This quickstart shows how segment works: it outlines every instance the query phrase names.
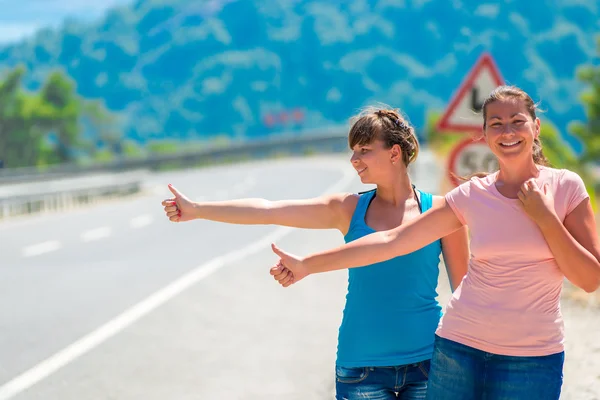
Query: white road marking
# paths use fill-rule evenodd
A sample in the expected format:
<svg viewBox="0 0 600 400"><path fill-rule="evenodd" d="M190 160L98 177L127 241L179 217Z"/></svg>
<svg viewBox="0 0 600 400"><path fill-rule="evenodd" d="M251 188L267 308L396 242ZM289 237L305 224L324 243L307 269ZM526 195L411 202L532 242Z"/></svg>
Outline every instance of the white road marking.
<svg viewBox="0 0 600 400"><path fill-rule="evenodd" d="M135 229L144 227L151 224L153 221L153 217L149 214L144 214L146 215L141 215L132 219L130 222L130 227Z"/></svg>
<svg viewBox="0 0 600 400"><path fill-rule="evenodd" d="M54 240L48 241L37 244L24 247L21 254L25 257L30 257L35 256L54 251L60 249L62 245L59 241Z"/></svg>
<svg viewBox="0 0 600 400"><path fill-rule="evenodd" d="M112 231L110 227L102 227L94 229L84 232L81 236L81 240L85 242L88 242L97 240L105 238L110 236Z"/></svg>
<svg viewBox="0 0 600 400"><path fill-rule="evenodd" d="M100 327L11 380L0 387L0 400L8 400L39 382L55 372L101 344L190 287L230 263L241 261L250 255L269 247L271 243L287 235L293 228L279 227L273 232L259 240L243 248L215 258L199 266L162 289L156 292ZM344 176L332 186L326 189L325 193L341 192L357 177L355 173L350 167L343 168Z"/></svg>

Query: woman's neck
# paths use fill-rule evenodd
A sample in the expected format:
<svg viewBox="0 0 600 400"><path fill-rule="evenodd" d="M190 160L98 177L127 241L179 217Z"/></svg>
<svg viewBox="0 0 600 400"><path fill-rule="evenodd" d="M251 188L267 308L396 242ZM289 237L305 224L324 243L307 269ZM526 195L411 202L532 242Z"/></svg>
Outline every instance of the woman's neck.
<svg viewBox="0 0 600 400"><path fill-rule="evenodd" d="M408 199L414 198L414 191L408 174L404 174L400 179L396 179L391 183L387 185L377 185L377 189L376 194L379 199L393 206L404 205Z"/></svg>
<svg viewBox="0 0 600 400"><path fill-rule="evenodd" d="M531 160L520 163L510 162L512 163L500 163L500 169L496 181L505 184L503 185L519 186L527 180L531 178L536 178L539 174L539 167Z"/></svg>

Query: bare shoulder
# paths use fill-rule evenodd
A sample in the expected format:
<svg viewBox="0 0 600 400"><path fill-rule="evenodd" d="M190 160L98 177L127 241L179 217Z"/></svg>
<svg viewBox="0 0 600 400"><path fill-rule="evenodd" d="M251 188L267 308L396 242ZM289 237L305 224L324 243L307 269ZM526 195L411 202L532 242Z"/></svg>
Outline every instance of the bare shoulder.
<svg viewBox="0 0 600 400"><path fill-rule="evenodd" d="M433 196L432 197L432 206L434 207L438 207L444 204L445 202L445 197L443 196L435 195Z"/></svg>
<svg viewBox="0 0 600 400"><path fill-rule="evenodd" d="M346 234L348 230L356 207L358 203L359 195L351 193L338 193L334 194L326 195L321 198L335 217L337 228L344 234Z"/></svg>
<svg viewBox="0 0 600 400"><path fill-rule="evenodd" d="M344 215L352 215L355 209L358 202L359 196L358 194L350 193L334 193L336 194L325 195L323 198L328 205L336 209Z"/></svg>

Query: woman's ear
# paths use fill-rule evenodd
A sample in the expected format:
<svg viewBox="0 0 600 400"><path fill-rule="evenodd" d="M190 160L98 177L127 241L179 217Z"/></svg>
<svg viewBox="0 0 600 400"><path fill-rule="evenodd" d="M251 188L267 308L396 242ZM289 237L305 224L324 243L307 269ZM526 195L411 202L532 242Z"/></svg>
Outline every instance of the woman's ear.
<svg viewBox="0 0 600 400"><path fill-rule="evenodd" d="M536 118L535 123L535 127L534 136L536 139L540 137L539 136L541 131L541 122L539 118Z"/></svg>
<svg viewBox="0 0 600 400"><path fill-rule="evenodd" d="M482 126L481 132L477 134L473 134L473 140L476 141L482 140L488 143L487 140L488 138L486 134L486 128Z"/></svg>
<svg viewBox="0 0 600 400"><path fill-rule="evenodd" d="M402 151L399 145L398 144L394 144L390 150L390 160L394 165L402 161Z"/></svg>

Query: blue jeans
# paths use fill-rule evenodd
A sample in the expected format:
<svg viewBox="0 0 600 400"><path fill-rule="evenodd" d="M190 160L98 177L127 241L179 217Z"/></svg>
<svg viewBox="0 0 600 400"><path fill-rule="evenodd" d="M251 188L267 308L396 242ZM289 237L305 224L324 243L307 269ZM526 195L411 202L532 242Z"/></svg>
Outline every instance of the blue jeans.
<svg viewBox="0 0 600 400"><path fill-rule="evenodd" d="M425 399L427 388L427 380L431 361L427 360L418 363L387 367L365 367L349 368L336 366L336 400L353 400L362 399L383 400L396 399L408 400Z"/></svg>
<svg viewBox="0 0 600 400"><path fill-rule="evenodd" d="M427 395L427 400L558 400L560 396L563 377L564 352L546 356L526 357L506 356L489 353L442 338L436 335L434 350L429 377L429 387Z"/></svg>

